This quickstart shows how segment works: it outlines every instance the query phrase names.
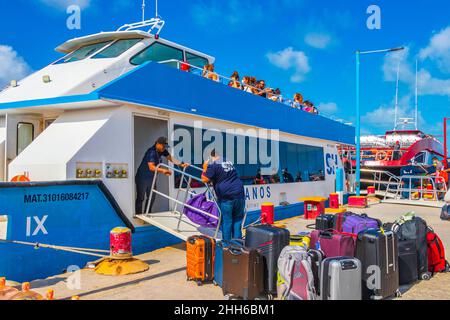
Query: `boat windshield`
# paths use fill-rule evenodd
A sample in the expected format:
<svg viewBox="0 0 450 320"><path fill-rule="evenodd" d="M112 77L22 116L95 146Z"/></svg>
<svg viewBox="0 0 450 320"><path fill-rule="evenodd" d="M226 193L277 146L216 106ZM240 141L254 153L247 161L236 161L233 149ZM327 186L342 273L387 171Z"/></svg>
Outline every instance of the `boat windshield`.
<svg viewBox="0 0 450 320"><path fill-rule="evenodd" d="M73 62L82 60L90 56L96 52L103 48L112 42L113 41L104 41L106 42L101 42L84 46L79 48L56 62L53 64L60 64Z"/></svg>
<svg viewBox="0 0 450 320"><path fill-rule="evenodd" d="M110 58L114 58L120 56L120 55L128 50L139 42L142 41L142 38L137 38L133 39L124 39L118 40L111 45L105 48L94 56L92 57L93 59Z"/></svg>

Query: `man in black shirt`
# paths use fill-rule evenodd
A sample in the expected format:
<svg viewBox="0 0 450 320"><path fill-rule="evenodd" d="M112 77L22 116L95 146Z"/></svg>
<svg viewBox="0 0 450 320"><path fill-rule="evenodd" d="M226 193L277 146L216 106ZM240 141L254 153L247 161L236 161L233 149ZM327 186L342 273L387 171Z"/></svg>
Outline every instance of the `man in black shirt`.
<svg viewBox="0 0 450 320"><path fill-rule="evenodd" d="M156 168L162 161L162 157L166 157L171 162L184 168L190 165L181 162L171 156L167 150L168 147L167 138L161 136L150 149L147 150L139 167L135 178L136 186L136 193L137 193L135 205L135 214L138 215L143 213L146 208L142 208L144 200L149 197L155 173L155 172L164 174L167 176L171 176L172 174L171 170L164 168ZM150 204L150 208L149 212L151 212L155 199L155 194L153 194Z"/></svg>

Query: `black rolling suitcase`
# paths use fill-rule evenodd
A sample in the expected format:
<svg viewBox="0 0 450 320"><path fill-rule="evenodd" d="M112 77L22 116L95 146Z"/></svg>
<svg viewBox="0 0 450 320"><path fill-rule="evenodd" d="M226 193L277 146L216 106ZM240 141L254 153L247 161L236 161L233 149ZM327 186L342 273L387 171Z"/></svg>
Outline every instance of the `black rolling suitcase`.
<svg viewBox="0 0 450 320"><path fill-rule="evenodd" d="M315 222L315 229L318 230L329 230L334 228L334 220L335 216L330 214L324 214L317 216Z"/></svg>
<svg viewBox="0 0 450 320"><path fill-rule="evenodd" d="M252 249L258 249L264 257L265 267L265 286L266 292L273 295L277 295L277 264L279 256L283 248L289 245L290 241L290 234L288 230L283 228L278 228L271 225L256 225L248 228L246 232L245 243L245 247Z"/></svg>
<svg viewBox="0 0 450 320"><path fill-rule="evenodd" d="M399 285L406 285L415 283L418 279L418 270L417 266L418 264L418 260L416 244L416 240L408 240L404 241L398 241L399 261Z"/></svg>
<svg viewBox="0 0 450 320"><path fill-rule="evenodd" d="M362 265L362 295L363 299L370 299L379 300L396 295L400 295L399 288L398 246L398 242L396 234L392 232L383 232L378 229L368 229L359 233L357 238L356 253L356 258L360 260Z"/></svg>

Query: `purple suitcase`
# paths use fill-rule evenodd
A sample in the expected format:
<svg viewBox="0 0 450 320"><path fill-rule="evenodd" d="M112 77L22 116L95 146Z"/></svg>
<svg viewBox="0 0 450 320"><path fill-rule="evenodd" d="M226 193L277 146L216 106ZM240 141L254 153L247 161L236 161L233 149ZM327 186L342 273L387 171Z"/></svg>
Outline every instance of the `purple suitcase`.
<svg viewBox="0 0 450 320"><path fill-rule="evenodd" d="M357 235L359 232L372 228L377 229L380 227L380 223L379 220L378 220L371 218L364 214L360 215L354 214L346 217L345 221L343 222L342 229L343 232L355 234Z"/></svg>
<svg viewBox="0 0 450 320"><path fill-rule="evenodd" d="M325 257L329 258L342 256L353 257L355 256L355 239L350 235L336 233L324 231L314 230L311 234L310 248L320 250L324 252Z"/></svg>

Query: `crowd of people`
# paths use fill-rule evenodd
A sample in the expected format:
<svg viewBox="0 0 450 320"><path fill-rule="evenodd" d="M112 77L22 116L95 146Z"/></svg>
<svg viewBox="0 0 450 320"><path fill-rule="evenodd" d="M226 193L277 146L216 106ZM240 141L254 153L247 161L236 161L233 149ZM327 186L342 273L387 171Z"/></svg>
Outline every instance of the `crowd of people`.
<svg viewBox="0 0 450 320"><path fill-rule="evenodd" d="M236 70L231 76L227 86L247 92L273 101L282 103L296 109L315 114L319 114L318 110L311 101L307 100L305 101L302 94L296 93L292 99L285 99L282 94L280 88L271 88L266 86L266 82L263 80L259 80L255 77L249 76L245 76L241 79L239 74ZM209 79L217 82L221 81L219 76L215 71L214 64L208 64L203 67L202 76Z"/></svg>

